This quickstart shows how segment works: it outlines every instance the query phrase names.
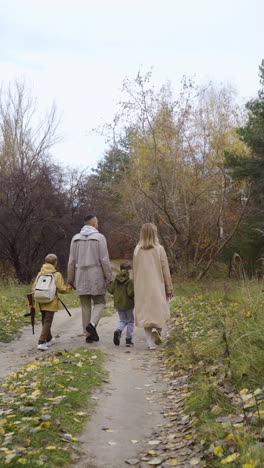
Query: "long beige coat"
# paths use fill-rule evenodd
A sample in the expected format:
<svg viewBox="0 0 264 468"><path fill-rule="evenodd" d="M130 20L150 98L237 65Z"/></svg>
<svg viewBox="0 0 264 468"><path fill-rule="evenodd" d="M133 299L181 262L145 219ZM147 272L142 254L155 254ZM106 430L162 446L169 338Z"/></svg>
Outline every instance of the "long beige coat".
<svg viewBox="0 0 264 468"><path fill-rule="evenodd" d="M92 234L86 235L78 234L74 236L71 243L68 267L68 272L67 281L75 287L79 295L104 295L106 292L106 284L112 280L112 271L108 253L106 240L104 236L98 232L93 232Z"/></svg>
<svg viewBox="0 0 264 468"><path fill-rule="evenodd" d="M138 244L134 252L133 265L133 271L135 295L135 324L139 327L151 327L164 328L166 322L170 315L169 305L165 294L171 294L173 290L171 278L166 252L162 246L160 244L150 249L141 249Z"/></svg>

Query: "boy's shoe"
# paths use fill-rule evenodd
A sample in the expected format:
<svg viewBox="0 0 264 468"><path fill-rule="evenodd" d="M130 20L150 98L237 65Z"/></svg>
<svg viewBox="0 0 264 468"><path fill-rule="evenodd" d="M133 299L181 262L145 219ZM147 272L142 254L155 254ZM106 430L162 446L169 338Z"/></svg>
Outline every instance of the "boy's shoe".
<svg viewBox="0 0 264 468"><path fill-rule="evenodd" d="M152 332L151 330L152 336L156 345L158 345L162 343L162 339L160 334L158 330L156 328L152 328Z"/></svg>
<svg viewBox="0 0 264 468"><path fill-rule="evenodd" d="M47 345L44 343L40 343L39 345L38 343L37 349L43 351L45 351L49 349Z"/></svg>
<svg viewBox="0 0 264 468"><path fill-rule="evenodd" d="M117 330L115 330L114 334L113 341L116 346L119 346L120 344L121 332L118 328Z"/></svg>
<svg viewBox="0 0 264 468"><path fill-rule="evenodd" d="M48 347L49 347L56 343L57 340L54 338L50 338L52 339L44 344Z"/></svg>
<svg viewBox="0 0 264 468"><path fill-rule="evenodd" d="M158 347L154 345L155 346L150 346L149 348L150 350L154 350Z"/></svg>
<svg viewBox="0 0 264 468"><path fill-rule="evenodd" d="M132 341L132 338L126 338L126 347L130 347L135 345L134 344Z"/></svg>
<svg viewBox="0 0 264 468"><path fill-rule="evenodd" d="M96 329L90 322L89 324L86 328L86 329L88 333L89 338L93 341L97 342L99 341L99 337L97 333Z"/></svg>

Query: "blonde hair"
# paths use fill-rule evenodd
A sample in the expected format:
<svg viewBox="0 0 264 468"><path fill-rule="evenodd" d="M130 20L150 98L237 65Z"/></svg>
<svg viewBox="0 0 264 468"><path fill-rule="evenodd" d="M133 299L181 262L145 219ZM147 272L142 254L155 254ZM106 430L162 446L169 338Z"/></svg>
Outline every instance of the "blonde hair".
<svg viewBox="0 0 264 468"><path fill-rule="evenodd" d="M45 258L45 263L47 263L51 264L55 266L57 263L57 256L54 254L48 254Z"/></svg>
<svg viewBox="0 0 264 468"><path fill-rule="evenodd" d="M139 245L141 249L150 249L154 247L159 243L157 229L156 225L152 223L145 223L142 227L140 232L140 236Z"/></svg>

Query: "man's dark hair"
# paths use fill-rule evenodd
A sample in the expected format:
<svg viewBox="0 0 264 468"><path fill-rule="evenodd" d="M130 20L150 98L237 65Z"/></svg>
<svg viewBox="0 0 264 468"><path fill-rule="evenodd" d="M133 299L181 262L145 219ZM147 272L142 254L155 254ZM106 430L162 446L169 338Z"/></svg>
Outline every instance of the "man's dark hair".
<svg viewBox="0 0 264 468"><path fill-rule="evenodd" d="M132 268L131 264L127 261L126 261L120 264L120 270L131 270Z"/></svg>
<svg viewBox="0 0 264 468"><path fill-rule="evenodd" d="M96 217L95 215L87 215L86 217L85 215L84 222L87 222Z"/></svg>

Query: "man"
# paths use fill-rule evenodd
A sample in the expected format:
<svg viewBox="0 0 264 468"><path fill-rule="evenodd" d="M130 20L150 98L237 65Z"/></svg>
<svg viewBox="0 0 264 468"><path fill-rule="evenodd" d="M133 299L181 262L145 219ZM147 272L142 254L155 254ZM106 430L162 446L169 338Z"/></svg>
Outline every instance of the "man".
<svg viewBox="0 0 264 468"><path fill-rule="evenodd" d="M87 333L86 342L100 341L97 332L96 327L101 317L105 304L106 285L112 281L112 271L105 237L98 232L98 221L95 215L90 215L85 217L84 222L85 224L80 233L74 236L71 242L70 252L68 264L68 283L75 287L80 298L82 313L83 332Z"/></svg>

